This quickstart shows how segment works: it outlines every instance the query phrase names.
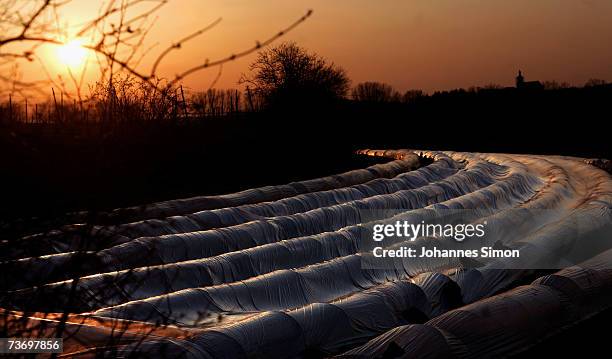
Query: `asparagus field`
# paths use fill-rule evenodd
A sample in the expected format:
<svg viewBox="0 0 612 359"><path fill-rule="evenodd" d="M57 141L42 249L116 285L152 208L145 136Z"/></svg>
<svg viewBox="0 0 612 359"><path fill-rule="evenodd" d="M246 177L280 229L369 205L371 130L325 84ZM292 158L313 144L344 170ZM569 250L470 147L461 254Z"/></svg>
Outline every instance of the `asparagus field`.
<svg viewBox="0 0 612 359"><path fill-rule="evenodd" d="M390 161L328 177L252 189L227 195L196 197L115 210L106 214L112 225L68 224L56 230L2 242L0 271L10 274L2 282L2 324L15 333L44 336L59 332L64 339L64 356L107 354L198 358L309 358L336 357L391 358L494 357L514 354L612 306L612 177L592 160L572 157L409 150L362 150L361 155L385 157ZM448 219L451 210L469 223L486 221L489 230L477 244L490 248L521 251L521 258L477 258L437 257L393 258L379 267L367 265L373 256L368 246L369 225L397 222L426 223ZM442 242L438 237L419 237L411 241L393 243L393 247Z"/></svg>

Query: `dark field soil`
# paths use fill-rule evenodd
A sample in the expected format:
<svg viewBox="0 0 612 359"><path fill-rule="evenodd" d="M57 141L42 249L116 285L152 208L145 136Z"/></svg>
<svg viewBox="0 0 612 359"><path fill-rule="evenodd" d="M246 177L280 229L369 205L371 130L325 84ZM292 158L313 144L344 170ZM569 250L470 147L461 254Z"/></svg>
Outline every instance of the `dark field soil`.
<svg viewBox="0 0 612 359"><path fill-rule="evenodd" d="M323 109L303 107L275 112L243 114L231 118L203 119L186 123L141 123L93 125L28 125L0 122L0 171L2 182L0 189L0 236L5 237L38 230L39 223L53 221L61 222L63 213L80 210L104 210L190 196L225 193L261 186L319 177L369 165L375 160L354 155L355 150L365 148L417 148L465 151L558 154L586 157L610 157L610 131L604 124L611 114L612 88L596 89L572 89L531 93L503 90L475 94L464 91L450 92L430 96L413 105L344 103Z"/></svg>
<svg viewBox="0 0 612 359"><path fill-rule="evenodd" d="M612 309L608 309L589 319L572 326L553 336L544 340L535 346L512 357L514 359L545 358L606 358L610 357L609 331L609 325L612 320Z"/></svg>

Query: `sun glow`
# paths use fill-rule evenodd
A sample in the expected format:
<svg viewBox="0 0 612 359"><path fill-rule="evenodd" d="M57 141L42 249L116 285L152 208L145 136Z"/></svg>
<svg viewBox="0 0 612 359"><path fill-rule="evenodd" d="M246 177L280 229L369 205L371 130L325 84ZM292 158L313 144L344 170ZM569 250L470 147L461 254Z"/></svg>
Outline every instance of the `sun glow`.
<svg viewBox="0 0 612 359"><path fill-rule="evenodd" d="M75 67L80 65L84 62L86 55L86 49L82 45L82 41L78 40L73 40L58 47L57 51L57 55L61 63L67 66L71 67Z"/></svg>

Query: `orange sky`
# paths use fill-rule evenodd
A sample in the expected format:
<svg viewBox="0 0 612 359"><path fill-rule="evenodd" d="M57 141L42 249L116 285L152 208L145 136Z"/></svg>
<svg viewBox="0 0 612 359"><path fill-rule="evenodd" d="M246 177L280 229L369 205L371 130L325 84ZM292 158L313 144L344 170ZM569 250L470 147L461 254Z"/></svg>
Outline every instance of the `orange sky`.
<svg viewBox="0 0 612 359"><path fill-rule="evenodd" d="M199 63L206 57L214 59L251 46L255 40L262 40L304 14L307 9L314 9L314 15L282 40L292 40L342 66L347 70L354 83L370 80L387 82L401 90L419 88L428 91L494 83L511 86L517 69L523 69L527 79L552 80L580 85L590 78L612 79L612 1L606 0L322 0L233 0L215 1L193 0L172 0L160 14L157 23L148 38L149 43L159 42L151 57L174 40L191 32L220 16L224 20L217 27L170 56L161 68L161 73L170 76L180 69ZM255 55L225 65L218 87L237 87L236 82ZM90 7L93 1L76 0L66 12L69 23L76 23L95 14L98 9ZM194 89L207 88L217 70L208 70L189 77L184 84ZM44 58L51 63L56 60L50 54Z"/></svg>

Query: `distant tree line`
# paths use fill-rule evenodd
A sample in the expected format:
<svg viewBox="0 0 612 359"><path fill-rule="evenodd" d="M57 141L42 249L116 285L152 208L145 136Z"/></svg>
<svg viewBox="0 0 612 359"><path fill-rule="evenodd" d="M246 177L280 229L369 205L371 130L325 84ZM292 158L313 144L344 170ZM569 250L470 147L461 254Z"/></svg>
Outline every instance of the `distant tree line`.
<svg viewBox="0 0 612 359"><path fill-rule="evenodd" d="M369 103L388 103L392 102L411 103L418 101L418 100L426 95L422 90L415 89L404 92L403 94L396 90L390 85L378 82L362 82L353 88L351 94L351 98L353 101Z"/></svg>
<svg viewBox="0 0 612 359"><path fill-rule="evenodd" d="M439 91L429 94L419 89L411 89L402 93L386 83L371 81L359 83L352 87L345 69L291 42L261 50L249 68L249 72L241 76L239 83L244 90L211 88L204 91L189 91L180 85L172 87L160 87L155 91L150 91L150 85L132 77L115 77L112 84L104 82L96 85L86 100L65 100L63 92L52 92L52 98L44 103L33 103L24 98L16 98L10 95L8 100L0 105L0 122L51 123L100 122L105 123L177 121L216 117L228 117L249 113L267 111L309 111L328 108L339 105L358 104L379 106L386 104L414 104L428 98L458 94L475 94L511 90L515 89L495 84L445 91ZM544 91L573 89L569 84L546 80L542 83ZM591 79L585 83L584 88L611 87L608 82L598 79Z"/></svg>

